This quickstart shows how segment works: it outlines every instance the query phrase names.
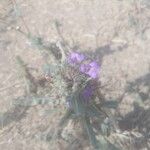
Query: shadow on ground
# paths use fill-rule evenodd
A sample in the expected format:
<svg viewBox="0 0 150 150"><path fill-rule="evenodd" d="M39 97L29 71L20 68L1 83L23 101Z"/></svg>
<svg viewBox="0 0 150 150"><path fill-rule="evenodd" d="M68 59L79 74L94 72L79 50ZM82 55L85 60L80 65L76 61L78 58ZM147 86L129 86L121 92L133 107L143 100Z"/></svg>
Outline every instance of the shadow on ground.
<svg viewBox="0 0 150 150"><path fill-rule="evenodd" d="M145 136L148 137L150 137L150 110L149 106L150 96L150 73L147 74L137 79L133 82L129 83L129 86L127 86L126 91L129 94L138 94L140 98L141 101L140 104L142 104L142 106L139 105L139 100L138 102L135 98L134 103L134 110L130 112L122 118L119 122L119 127L123 130L129 130L136 129ZM149 108L146 108L147 107Z"/></svg>

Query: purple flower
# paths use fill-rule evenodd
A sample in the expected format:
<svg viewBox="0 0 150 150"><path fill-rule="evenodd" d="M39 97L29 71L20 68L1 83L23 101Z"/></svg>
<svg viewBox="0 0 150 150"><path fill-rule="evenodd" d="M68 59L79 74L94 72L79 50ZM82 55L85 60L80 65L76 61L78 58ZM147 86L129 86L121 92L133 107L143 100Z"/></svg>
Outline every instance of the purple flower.
<svg viewBox="0 0 150 150"><path fill-rule="evenodd" d="M85 58L86 57L82 54L76 52L72 52L68 58L68 63L73 64L81 63Z"/></svg>
<svg viewBox="0 0 150 150"><path fill-rule="evenodd" d="M90 76L90 77L94 79L98 77L99 70L99 66L97 62L94 61L88 64L82 64L80 68L80 70L81 72L86 74Z"/></svg>
<svg viewBox="0 0 150 150"><path fill-rule="evenodd" d="M89 86L85 87L85 88L82 93L82 95L84 98L88 98L92 96L92 88Z"/></svg>

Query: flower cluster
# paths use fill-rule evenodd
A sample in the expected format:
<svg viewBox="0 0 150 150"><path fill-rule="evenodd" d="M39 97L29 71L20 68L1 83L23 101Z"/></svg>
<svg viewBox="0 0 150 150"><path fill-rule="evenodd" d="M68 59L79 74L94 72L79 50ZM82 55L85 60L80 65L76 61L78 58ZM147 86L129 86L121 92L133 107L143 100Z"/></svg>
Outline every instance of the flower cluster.
<svg viewBox="0 0 150 150"><path fill-rule="evenodd" d="M80 63L85 59L85 56L82 54L80 54L76 52L72 52L69 56L68 59L68 63L72 64L73 65Z"/></svg>
<svg viewBox="0 0 150 150"><path fill-rule="evenodd" d="M95 91L94 92L94 87L91 85L87 85L83 90L81 93L82 99L83 97L84 102L88 104L91 100L93 96Z"/></svg>
<svg viewBox="0 0 150 150"><path fill-rule="evenodd" d="M80 68L79 66L80 73L81 72L89 76L94 79L98 78L99 68L99 64L95 61L93 61L87 64L81 63L86 60L85 56L82 54L76 52L72 52L69 56L68 58L68 62L69 64L74 65L80 64Z"/></svg>
<svg viewBox="0 0 150 150"><path fill-rule="evenodd" d="M91 84L87 84L89 85L85 85L87 86L81 91L80 96L83 98L81 99L84 103L85 104L89 104L91 101L93 97L95 92L94 88ZM66 105L68 108L72 108L72 103L70 97L68 97L66 103Z"/></svg>

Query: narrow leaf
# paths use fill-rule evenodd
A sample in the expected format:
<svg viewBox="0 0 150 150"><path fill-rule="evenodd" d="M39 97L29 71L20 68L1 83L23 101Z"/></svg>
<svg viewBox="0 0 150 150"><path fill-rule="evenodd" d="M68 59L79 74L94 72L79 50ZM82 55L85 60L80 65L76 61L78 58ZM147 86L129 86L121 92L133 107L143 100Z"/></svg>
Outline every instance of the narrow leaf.
<svg viewBox="0 0 150 150"><path fill-rule="evenodd" d="M97 140L94 132L92 126L88 117L84 117L82 121L83 121L84 126L86 130L91 144L93 145L94 149L98 149L98 141Z"/></svg>
<svg viewBox="0 0 150 150"><path fill-rule="evenodd" d="M116 101L106 101L100 104L102 108L103 107L116 109L118 105L118 102Z"/></svg>

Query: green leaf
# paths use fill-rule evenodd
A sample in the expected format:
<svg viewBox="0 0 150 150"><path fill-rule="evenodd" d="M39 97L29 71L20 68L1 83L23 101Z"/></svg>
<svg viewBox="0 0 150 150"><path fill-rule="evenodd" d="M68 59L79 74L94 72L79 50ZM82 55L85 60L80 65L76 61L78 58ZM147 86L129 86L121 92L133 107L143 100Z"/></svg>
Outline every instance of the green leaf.
<svg viewBox="0 0 150 150"><path fill-rule="evenodd" d="M84 116L85 114L85 107L83 103L83 101L84 100L80 99L79 93L77 92L75 92L72 97L71 101L71 105L76 116Z"/></svg>
<svg viewBox="0 0 150 150"><path fill-rule="evenodd" d="M102 113L96 109L93 105L91 105L86 108L86 113L88 117L98 117L98 118L102 116L104 114Z"/></svg>
<svg viewBox="0 0 150 150"><path fill-rule="evenodd" d="M16 107L12 107L11 109L4 113L0 113L0 129L12 123L12 122L16 122L20 120L26 116L26 112L28 109L28 107L14 106Z"/></svg>
<svg viewBox="0 0 150 150"><path fill-rule="evenodd" d="M43 47L43 42L42 38L37 36L33 36L30 34L29 33L28 38L30 42L33 47L38 47L39 49L43 49L44 45Z"/></svg>
<svg viewBox="0 0 150 150"><path fill-rule="evenodd" d="M43 66L43 70L45 74L49 75L53 75L51 76L58 74L59 71L61 66L57 64L53 65L55 64L47 64Z"/></svg>
<svg viewBox="0 0 150 150"><path fill-rule="evenodd" d="M100 104L102 108L103 107L115 109L118 107L118 102L116 101L107 101L103 102Z"/></svg>
<svg viewBox="0 0 150 150"><path fill-rule="evenodd" d="M58 125L58 129L57 127L55 131L54 132L54 133L52 137L52 140L54 140L60 136L63 128L67 125L68 122L71 118L73 112L71 111L73 110L68 109L63 117L60 121Z"/></svg>
<svg viewBox="0 0 150 150"><path fill-rule="evenodd" d="M43 105L50 104L56 100L52 99L40 96L25 96L27 97L18 98L14 103L14 105L23 106L28 106L29 107L37 105Z"/></svg>
<svg viewBox="0 0 150 150"><path fill-rule="evenodd" d="M109 130L110 130L109 126L107 124L103 123L102 122L101 127L102 134L108 136L110 132Z"/></svg>
<svg viewBox="0 0 150 150"><path fill-rule="evenodd" d="M100 150L122 150L118 147L117 147L113 144L108 141L107 138L106 138L102 135L100 134L98 137L99 142L99 146Z"/></svg>
<svg viewBox="0 0 150 150"><path fill-rule="evenodd" d="M59 127L62 127L66 125L71 117L73 112L71 111L73 110L68 109L63 117L59 123Z"/></svg>
<svg viewBox="0 0 150 150"><path fill-rule="evenodd" d="M98 144L98 139L97 141L96 136L93 130L92 126L88 117L84 117L83 119L82 117L83 124L85 128L89 138L90 142L94 148L95 149L99 150L98 149L99 147Z"/></svg>

